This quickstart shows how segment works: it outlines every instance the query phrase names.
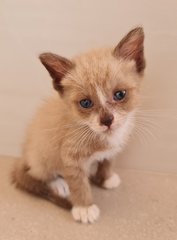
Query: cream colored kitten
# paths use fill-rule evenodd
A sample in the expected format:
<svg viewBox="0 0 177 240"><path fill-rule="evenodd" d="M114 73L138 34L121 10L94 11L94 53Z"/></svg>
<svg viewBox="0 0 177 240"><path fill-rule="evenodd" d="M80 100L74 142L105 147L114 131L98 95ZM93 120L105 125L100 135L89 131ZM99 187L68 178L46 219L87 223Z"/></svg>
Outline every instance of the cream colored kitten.
<svg viewBox="0 0 177 240"><path fill-rule="evenodd" d="M16 163L12 176L16 186L32 193L39 195L52 201L63 207L72 208L72 215L75 220L85 223L93 223L99 217L99 209L93 202L89 178L98 185L109 189L117 187L120 182L119 176L112 170L111 163L111 159L122 150L134 125L133 120L134 115L139 99L139 91L145 63L143 50L144 34L142 28L136 28L129 32L114 49L104 49L94 50L74 58L70 60L51 53L45 53L40 55L40 60L50 74L53 80L53 86L58 93L57 96L51 97L39 110L33 120L29 128L24 146L22 159ZM90 167L94 162L98 162L98 167L94 176L90 176Z"/></svg>

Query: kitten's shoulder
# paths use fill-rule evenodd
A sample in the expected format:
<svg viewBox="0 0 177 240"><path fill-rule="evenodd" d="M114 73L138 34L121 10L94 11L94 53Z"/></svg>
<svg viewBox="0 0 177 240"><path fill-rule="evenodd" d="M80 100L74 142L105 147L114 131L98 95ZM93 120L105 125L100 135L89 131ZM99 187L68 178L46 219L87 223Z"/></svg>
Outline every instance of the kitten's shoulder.
<svg viewBox="0 0 177 240"><path fill-rule="evenodd" d="M59 96L54 94L54 95L51 96L43 100L41 104L38 108L36 112L33 116L31 120L29 125L28 130L33 132L36 131L41 131L41 129L46 129L58 126L62 120L65 111L64 110L64 106Z"/></svg>
<svg viewBox="0 0 177 240"><path fill-rule="evenodd" d="M60 97L60 96L57 95L59 94L54 94L50 96L42 100L42 101L36 112L35 117L39 117L40 115L45 116L43 115L48 116L53 116L55 115L56 117L56 114L60 114L60 113L64 107L63 103Z"/></svg>

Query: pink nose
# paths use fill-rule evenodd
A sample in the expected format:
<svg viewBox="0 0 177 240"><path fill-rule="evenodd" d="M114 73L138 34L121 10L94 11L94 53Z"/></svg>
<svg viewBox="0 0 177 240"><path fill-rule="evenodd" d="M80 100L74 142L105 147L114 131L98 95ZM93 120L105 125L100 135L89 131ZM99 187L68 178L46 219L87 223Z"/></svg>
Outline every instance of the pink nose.
<svg viewBox="0 0 177 240"><path fill-rule="evenodd" d="M103 117L100 119L101 126L102 125L106 125L104 126L110 127L114 119L114 116L112 115L107 115Z"/></svg>

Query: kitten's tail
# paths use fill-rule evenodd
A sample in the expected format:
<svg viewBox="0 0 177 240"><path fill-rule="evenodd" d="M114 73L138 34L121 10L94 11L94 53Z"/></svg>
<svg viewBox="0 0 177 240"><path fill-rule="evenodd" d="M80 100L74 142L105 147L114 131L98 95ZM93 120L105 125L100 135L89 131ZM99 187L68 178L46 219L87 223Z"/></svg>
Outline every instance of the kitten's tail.
<svg viewBox="0 0 177 240"><path fill-rule="evenodd" d="M46 182L36 179L33 177L28 173L29 169L30 168L22 164L18 164L18 162L15 166L15 167L12 172L11 177L12 183L18 188L24 190L37 196L39 196L48 200L49 200L59 206L66 209L71 209L72 207L72 205L68 200L61 197L55 194L46 183Z"/></svg>

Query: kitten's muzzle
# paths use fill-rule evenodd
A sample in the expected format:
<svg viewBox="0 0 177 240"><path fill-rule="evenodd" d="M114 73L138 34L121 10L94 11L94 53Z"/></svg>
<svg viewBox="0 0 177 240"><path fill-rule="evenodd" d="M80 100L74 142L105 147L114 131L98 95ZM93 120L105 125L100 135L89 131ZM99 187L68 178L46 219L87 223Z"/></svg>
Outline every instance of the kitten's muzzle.
<svg viewBox="0 0 177 240"><path fill-rule="evenodd" d="M104 126L110 127L114 119L114 116L111 114L107 115L105 115L100 118L100 124L102 125L106 125Z"/></svg>

